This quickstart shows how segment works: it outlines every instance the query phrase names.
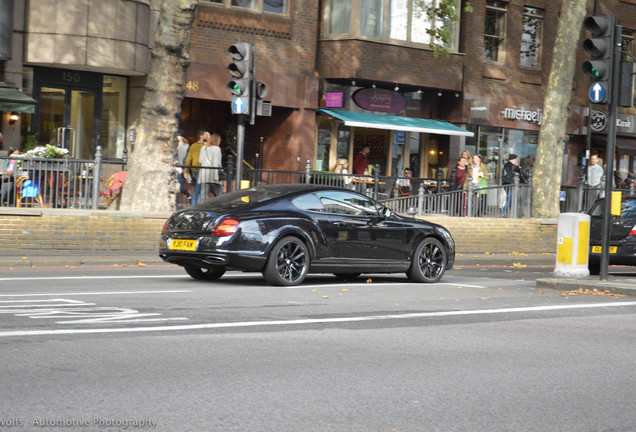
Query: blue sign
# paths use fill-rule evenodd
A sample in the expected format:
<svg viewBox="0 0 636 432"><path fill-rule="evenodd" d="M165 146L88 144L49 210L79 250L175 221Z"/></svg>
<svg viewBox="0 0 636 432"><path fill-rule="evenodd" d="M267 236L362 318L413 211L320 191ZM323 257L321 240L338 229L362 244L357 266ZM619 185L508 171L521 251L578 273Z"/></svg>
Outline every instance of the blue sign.
<svg viewBox="0 0 636 432"><path fill-rule="evenodd" d="M247 108L247 105L246 100L240 97L234 97L231 104L232 113L235 114L242 114L246 112Z"/></svg>
<svg viewBox="0 0 636 432"><path fill-rule="evenodd" d="M606 95L606 90L603 84L599 82L595 82L590 86L588 94L590 101L594 103L599 103L605 99Z"/></svg>

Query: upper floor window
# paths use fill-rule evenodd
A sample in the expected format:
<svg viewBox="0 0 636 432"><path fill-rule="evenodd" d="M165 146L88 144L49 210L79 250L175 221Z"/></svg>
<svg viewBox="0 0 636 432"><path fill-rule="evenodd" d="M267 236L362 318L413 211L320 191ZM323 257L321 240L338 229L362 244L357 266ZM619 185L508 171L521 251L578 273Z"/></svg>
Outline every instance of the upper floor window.
<svg viewBox="0 0 636 432"><path fill-rule="evenodd" d="M541 9L530 7L524 7L522 34L520 58L520 66L530 68L540 68L541 52L544 11Z"/></svg>
<svg viewBox="0 0 636 432"><path fill-rule="evenodd" d="M327 35L344 35L355 36L387 41L403 41L416 43L429 44L435 42L427 31L433 28L445 27L450 29L451 41L444 46L451 51L457 49L457 34L458 28L456 22L447 23L430 19L425 8L437 5L440 0L329 0L327 4L326 21L324 28ZM459 11L460 1L456 0L456 10Z"/></svg>
<svg viewBox="0 0 636 432"><path fill-rule="evenodd" d="M228 7L233 7L250 9L258 12L262 12L282 14L287 14L289 0L205 0L210 3L214 3Z"/></svg>
<svg viewBox="0 0 636 432"><path fill-rule="evenodd" d="M505 35L507 2L496 0L487 0L486 7L484 34L484 49L483 56L484 60L496 62L502 62L503 58Z"/></svg>

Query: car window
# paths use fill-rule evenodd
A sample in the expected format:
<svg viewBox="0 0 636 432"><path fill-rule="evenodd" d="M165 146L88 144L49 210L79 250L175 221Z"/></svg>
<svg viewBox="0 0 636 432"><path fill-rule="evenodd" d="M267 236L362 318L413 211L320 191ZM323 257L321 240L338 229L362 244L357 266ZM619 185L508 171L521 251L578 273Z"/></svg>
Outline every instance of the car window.
<svg viewBox="0 0 636 432"><path fill-rule="evenodd" d="M325 208L320 200L316 195L312 194L305 194L307 195L302 195L291 200L293 204L297 207L302 210L314 212L325 212Z"/></svg>
<svg viewBox="0 0 636 432"><path fill-rule="evenodd" d="M379 216L378 209L374 203L374 202L365 197L353 193L337 191L323 191L316 194L320 199L326 211L330 213L360 216Z"/></svg>
<svg viewBox="0 0 636 432"><path fill-rule="evenodd" d="M621 203L621 218L629 220L636 220L636 199L624 199ZM602 217L604 212L604 199L599 199L592 208L589 213L592 216Z"/></svg>

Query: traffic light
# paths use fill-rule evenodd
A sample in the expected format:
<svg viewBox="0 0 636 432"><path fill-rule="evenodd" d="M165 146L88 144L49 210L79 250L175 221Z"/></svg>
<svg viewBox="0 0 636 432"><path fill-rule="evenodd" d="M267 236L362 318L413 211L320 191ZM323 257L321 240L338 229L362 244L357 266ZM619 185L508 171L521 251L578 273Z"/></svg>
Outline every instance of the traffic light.
<svg viewBox="0 0 636 432"><path fill-rule="evenodd" d="M239 97L243 98L247 106L247 111L242 114L249 114L251 82L251 75L253 66L252 62L253 52L252 45L248 43L237 43L229 47L228 51L232 56L233 62L228 66L228 70L233 78L227 85L233 96Z"/></svg>
<svg viewBox="0 0 636 432"><path fill-rule="evenodd" d="M593 103L611 103L611 96L612 78L615 50L615 17L611 15L600 15L598 16L590 16L584 19L584 28L592 33L592 37L583 41L583 47L590 55L590 60L583 63L582 70L595 81L590 88L590 98Z"/></svg>
<svg viewBox="0 0 636 432"><path fill-rule="evenodd" d="M258 80L255 84L255 95L256 99L262 100L263 99L267 96L268 92L268 90L266 84L259 81Z"/></svg>

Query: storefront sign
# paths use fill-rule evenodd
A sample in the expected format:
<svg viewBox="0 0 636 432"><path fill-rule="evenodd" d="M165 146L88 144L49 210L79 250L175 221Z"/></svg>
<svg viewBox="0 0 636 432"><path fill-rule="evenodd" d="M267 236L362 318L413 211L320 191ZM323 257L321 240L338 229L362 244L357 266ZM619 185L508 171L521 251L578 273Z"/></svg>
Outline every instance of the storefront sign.
<svg viewBox="0 0 636 432"><path fill-rule="evenodd" d="M326 96L325 107L332 108L339 108L343 107L343 92L326 92Z"/></svg>
<svg viewBox="0 0 636 432"><path fill-rule="evenodd" d="M353 95L353 99L356 104L362 108L367 110L391 113L397 113L406 109L406 99L399 93L394 91L383 89L371 88L369 89L363 89L356 91Z"/></svg>
<svg viewBox="0 0 636 432"><path fill-rule="evenodd" d="M470 118L477 119L488 119L490 114L490 101L486 99L477 99L470 101Z"/></svg>
<svg viewBox="0 0 636 432"><path fill-rule="evenodd" d="M522 107L518 108L515 106L509 108L505 108L502 112L503 118L509 120L514 120L523 121L540 125L542 124L542 116L543 114L541 108L534 111L527 110Z"/></svg>

